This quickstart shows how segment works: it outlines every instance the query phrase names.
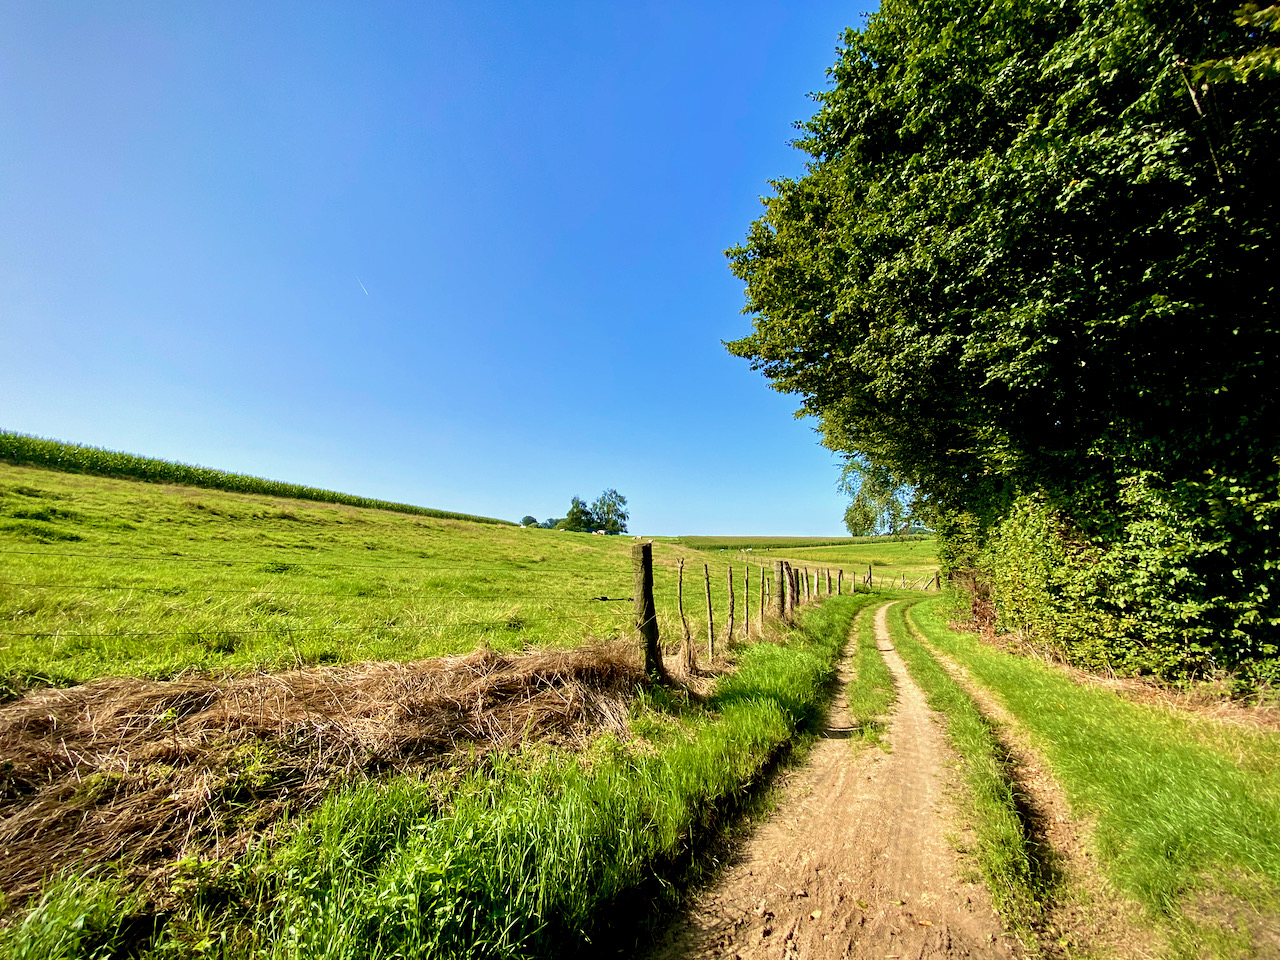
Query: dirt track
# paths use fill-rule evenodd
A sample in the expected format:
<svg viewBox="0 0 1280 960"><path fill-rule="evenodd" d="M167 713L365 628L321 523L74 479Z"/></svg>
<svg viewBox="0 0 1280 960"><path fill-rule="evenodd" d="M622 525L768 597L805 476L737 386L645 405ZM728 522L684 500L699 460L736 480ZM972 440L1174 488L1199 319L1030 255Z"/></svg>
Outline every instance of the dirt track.
<svg viewBox="0 0 1280 960"><path fill-rule="evenodd" d="M1022 952L994 915L985 887L959 879L957 858L946 837L965 832L952 800L957 759L945 742L940 720L928 707L889 640L883 606L875 613L876 639L897 686L897 704L888 732L889 753L873 748L853 753L847 740L850 727L843 691L851 664L841 660L841 687L833 703L827 733L815 746L804 766L788 779L777 812L761 825L715 883L678 914L649 960L707 957L825 960L829 958L884 958L1017 957Z"/></svg>

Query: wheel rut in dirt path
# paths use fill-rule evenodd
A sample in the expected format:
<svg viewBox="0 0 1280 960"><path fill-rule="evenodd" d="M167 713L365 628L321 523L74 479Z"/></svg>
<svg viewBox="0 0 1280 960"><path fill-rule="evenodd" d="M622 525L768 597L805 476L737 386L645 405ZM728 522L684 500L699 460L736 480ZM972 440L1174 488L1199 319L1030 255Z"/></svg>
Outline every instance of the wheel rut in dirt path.
<svg viewBox="0 0 1280 960"><path fill-rule="evenodd" d="M897 687L897 705L888 727L889 753L871 747L855 755L847 741L853 725L846 709L845 691L853 669L848 654L840 660L840 686L831 708L828 728L801 768L787 778L777 810L750 837L715 882L683 908L648 955L649 960L707 957L795 960L839 958L1013 958L1023 954L994 913L985 887L959 878L957 856L946 838L963 827L951 798L958 785L955 755L946 744L941 720L932 712L891 644L885 619L887 603L875 612L876 638Z"/></svg>

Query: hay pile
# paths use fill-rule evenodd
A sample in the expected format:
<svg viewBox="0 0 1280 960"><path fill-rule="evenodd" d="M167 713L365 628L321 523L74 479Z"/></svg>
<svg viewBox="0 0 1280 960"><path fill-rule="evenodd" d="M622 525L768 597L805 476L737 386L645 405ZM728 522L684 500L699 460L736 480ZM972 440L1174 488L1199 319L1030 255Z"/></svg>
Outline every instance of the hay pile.
<svg viewBox="0 0 1280 960"><path fill-rule="evenodd" d="M160 682L111 678L71 689L38 691L0 708L0 887L13 907L36 891L43 879L63 867L122 860L139 879L160 864L184 855L219 856L239 851L278 816L310 807L338 782L449 762L455 751L482 752L536 739L574 748L603 728L625 733L627 706L644 678L637 652L620 644L502 656L488 651L410 663L375 663L254 675L228 680L205 678Z"/></svg>

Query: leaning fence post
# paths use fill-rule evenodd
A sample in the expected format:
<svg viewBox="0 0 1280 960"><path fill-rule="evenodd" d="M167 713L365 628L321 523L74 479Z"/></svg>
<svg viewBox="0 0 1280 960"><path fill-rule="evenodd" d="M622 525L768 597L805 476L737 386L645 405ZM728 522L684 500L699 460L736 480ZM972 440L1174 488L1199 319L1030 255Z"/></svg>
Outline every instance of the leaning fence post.
<svg viewBox="0 0 1280 960"><path fill-rule="evenodd" d="M873 579L872 567L869 563L868 568L867 581L866 581L869 586L874 586Z"/></svg>
<svg viewBox="0 0 1280 960"><path fill-rule="evenodd" d="M711 587L709 571L709 566L704 563L704 579L706 602L706 608L708 628L708 641L709 659L714 663L714 632L713 613L711 595Z"/></svg>
<svg viewBox="0 0 1280 960"><path fill-rule="evenodd" d="M696 668L696 658L689 627L683 608L683 572L686 558L680 558L678 562L678 610L682 627L682 634L683 646L682 653L684 665L686 672L691 675Z"/></svg>
<svg viewBox="0 0 1280 960"><path fill-rule="evenodd" d="M786 614L785 603L784 562L780 560L775 560L773 565L774 571L773 593L771 597L773 604L775 617L780 620L784 619Z"/></svg>
<svg viewBox="0 0 1280 960"><path fill-rule="evenodd" d="M659 642L659 636L653 592L652 543L647 542L632 545L634 607L637 631L644 645L646 675L656 678L662 678L664 673Z"/></svg>
<svg viewBox="0 0 1280 960"><path fill-rule="evenodd" d="M732 565L727 570L728 602L728 613L726 635L726 645L732 641L735 622L735 597L733 573Z"/></svg>

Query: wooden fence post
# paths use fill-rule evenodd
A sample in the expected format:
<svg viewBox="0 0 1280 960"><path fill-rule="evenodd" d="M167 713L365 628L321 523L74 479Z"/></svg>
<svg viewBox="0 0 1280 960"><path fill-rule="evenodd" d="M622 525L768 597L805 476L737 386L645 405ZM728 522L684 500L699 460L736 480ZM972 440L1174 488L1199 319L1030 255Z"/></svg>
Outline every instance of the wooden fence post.
<svg viewBox="0 0 1280 960"><path fill-rule="evenodd" d="M734 582L732 566L728 566L727 571L728 601L728 613L726 635L726 646L732 641L735 622L735 599Z"/></svg>
<svg viewBox="0 0 1280 960"><path fill-rule="evenodd" d="M830 568L827 568L825 573L826 581L826 593L829 598L832 594L832 576Z"/></svg>
<svg viewBox="0 0 1280 960"><path fill-rule="evenodd" d="M664 670L662 661L653 591L652 543L633 544L633 598L637 632L643 642L646 674L656 679L664 679Z"/></svg>
<svg viewBox="0 0 1280 960"><path fill-rule="evenodd" d="M680 558L678 562L678 610L682 627L682 635L683 645L682 654L684 667L687 674L692 675L696 669L696 657L689 627L683 608L683 572L686 558Z"/></svg>
<svg viewBox="0 0 1280 960"><path fill-rule="evenodd" d="M711 587L709 571L709 566L704 563L704 579L708 628L708 641L709 657L713 664L714 661L714 627L711 594Z"/></svg>
<svg viewBox="0 0 1280 960"><path fill-rule="evenodd" d="M773 566L774 570L773 593L771 597L773 604L775 617L779 620L783 620L786 616L785 601L785 587L784 578L785 566L783 561L775 560Z"/></svg>
<svg viewBox="0 0 1280 960"><path fill-rule="evenodd" d="M836 594L838 596L842 595L842 590L843 570L842 568L837 571Z"/></svg>
<svg viewBox="0 0 1280 960"><path fill-rule="evenodd" d="M760 569L760 587L759 632L763 637L764 627L764 621L767 598L767 583L765 567L762 565Z"/></svg>
<svg viewBox="0 0 1280 960"><path fill-rule="evenodd" d="M750 583L750 571L749 564L744 564L744 572L743 589L744 593L743 604L743 640L749 640L750 636L750 599L749 595Z"/></svg>
<svg viewBox="0 0 1280 960"><path fill-rule="evenodd" d="M866 583L870 586L874 586L873 579L872 567L869 563L868 567L868 571Z"/></svg>

